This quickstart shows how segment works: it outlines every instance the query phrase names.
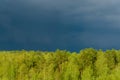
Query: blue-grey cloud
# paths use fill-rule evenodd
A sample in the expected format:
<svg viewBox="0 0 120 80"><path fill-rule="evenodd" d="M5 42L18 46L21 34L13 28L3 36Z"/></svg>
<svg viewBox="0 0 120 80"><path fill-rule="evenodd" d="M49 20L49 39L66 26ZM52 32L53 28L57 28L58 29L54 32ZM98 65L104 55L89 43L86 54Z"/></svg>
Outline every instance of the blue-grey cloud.
<svg viewBox="0 0 120 80"><path fill-rule="evenodd" d="M105 49L110 48L119 48L119 43L120 37L119 39L120 29L119 24L120 18L120 12L119 5L120 1L116 0L101 0L103 1L95 0L74 0L76 1L70 0L40 0L15 0L17 1L11 0L1 0L0 3L0 42L1 46L0 47L2 49L34 49L51 50L55 50L56 48L72 50L77 50L77 51L82 48L88 47L101 48Z"/></svg>

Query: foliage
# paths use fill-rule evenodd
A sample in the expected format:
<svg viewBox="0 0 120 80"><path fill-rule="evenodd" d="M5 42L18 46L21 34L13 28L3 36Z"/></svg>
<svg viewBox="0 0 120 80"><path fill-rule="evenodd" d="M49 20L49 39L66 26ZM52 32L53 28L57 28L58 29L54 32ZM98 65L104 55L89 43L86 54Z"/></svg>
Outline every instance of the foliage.
<svg viewBox="0 0 120 80"><path fill-rule="evenodd" d="M26 50L18 51L0 51L0 80L120 80L120 75L119 77L120 71L120 50L115 50L115 49L103 51L101 50L96 50L92 48L87 48L85 49L80 51L79 53L66 51L67 50L57 50L54 52L50 52L44 51L46 52L40 51L24 51Z"/></svg>

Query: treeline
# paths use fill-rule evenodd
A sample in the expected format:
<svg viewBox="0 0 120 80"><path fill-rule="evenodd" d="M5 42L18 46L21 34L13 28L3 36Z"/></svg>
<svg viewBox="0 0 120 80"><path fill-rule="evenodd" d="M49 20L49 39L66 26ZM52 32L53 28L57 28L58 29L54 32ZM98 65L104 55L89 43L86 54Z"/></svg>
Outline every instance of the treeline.
<svg viewBox="0 0 120 80"><path fill-rule="evenodd" d="M51 52L33 51L24 51L26 50L18 51L1 51L0 54L0 80L120 80L120 50L113 50L115 49L103 51L101 50L96 50L92 48L88 48L83 50L82 50L78 53L74 52L70 52L65 50L56 50L55 52Z"/></svg>

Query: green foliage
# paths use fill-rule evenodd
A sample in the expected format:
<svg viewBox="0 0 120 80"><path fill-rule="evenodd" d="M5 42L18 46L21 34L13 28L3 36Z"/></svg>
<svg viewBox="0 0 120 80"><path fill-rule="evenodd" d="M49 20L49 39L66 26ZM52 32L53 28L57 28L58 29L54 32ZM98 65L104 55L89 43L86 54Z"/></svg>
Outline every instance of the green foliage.
<svg viewBox="0 0 120 80"><path fill-rule="evenodd" d="M92 70L91 66L86 67L83 71L81 77L82 75L82 80L94 80L93 72L93 68Z"/></svg>
<svg viewBox="0 0 120 80"><path fill-rule="evenodd" d="M116 50L112 49L113 50L107 50L105 55L107 59L108 66L110 69L114 69L114 68L118 62L117 60L117 56L116 58L117 54Z"/></svg>
<svg viewBox="0 0 120 80"><path fill-rule="evenodd" d="M55 52L51 52L33 51L24 51L26 50L18 51L0 51L0 80L120 80L120 75L119 77L120 71L120 50L115 50L115 49L104 51L100 50L96 50L92 48L87 48L83 50L82 50L78 53L74 52L70 52L65 50L56 50Z"/></svg>
<svg viewBox="0 0 120 80"><path fill-rule="evenodd" d="M105 53L102 51L98 51L97 55L97 59L95 65L96 73L95 71L96 75L96 80L105 80L103 79L107 80L106 79L109 74L109 70L107 60L106 56L105 58Z"/></svg>

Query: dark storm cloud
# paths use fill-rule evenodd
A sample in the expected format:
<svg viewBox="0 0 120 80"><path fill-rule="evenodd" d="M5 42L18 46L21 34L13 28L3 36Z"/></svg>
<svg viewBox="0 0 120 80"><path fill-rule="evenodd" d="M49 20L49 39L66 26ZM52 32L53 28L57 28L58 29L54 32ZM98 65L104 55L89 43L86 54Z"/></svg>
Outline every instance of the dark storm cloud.
<svg viewBox="0 0 120 80"><path fill-rule="evenodd" d="M118 34L119 34L120 29L119 24L120 26L119 20L120 22L120 12L119 5L120 1L116 0L101 0L103 1L97 0L74 0L76 1L70 0L19 0L15 0L17 1L11 0L1 0L0 3L0 36L1 36L0 40L0 44L1 44L0 48L5 49L24 49L22 48L29 49L38 49L40 48L44 50L53 50L57 48L72 50L76 50L87 47L102 48L110 48L115 47L113 48L118 48L119 46L118 44L120 39Z"/></svg>

